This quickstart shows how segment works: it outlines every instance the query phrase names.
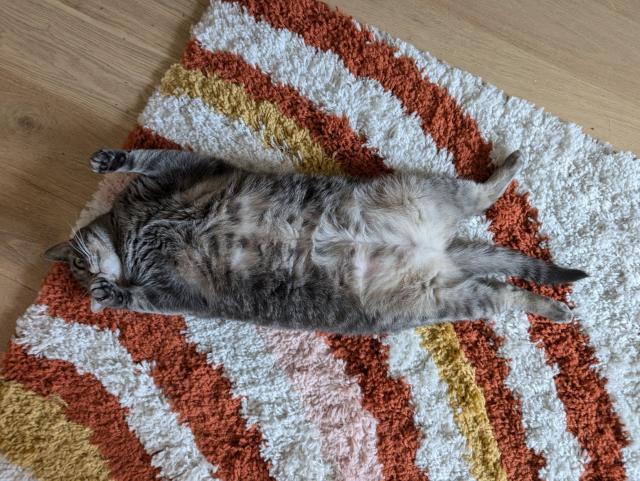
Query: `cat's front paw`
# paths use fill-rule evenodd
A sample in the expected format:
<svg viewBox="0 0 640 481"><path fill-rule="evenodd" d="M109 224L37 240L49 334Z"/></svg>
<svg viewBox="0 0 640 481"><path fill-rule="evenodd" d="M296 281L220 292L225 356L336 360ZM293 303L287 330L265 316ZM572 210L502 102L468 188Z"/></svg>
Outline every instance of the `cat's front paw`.
<svg viewBox="0 0 640 481"><path fill-rule="evenodd" d="M116 308L124 306L125 296L123 290L113 282L101 277L97 277L92 283L90 287L90 292L93 310L99 310L103 307L111 307Z"/></svg>
<svg viewBox="0 0 640 481"><path fill-rule="evenodd" d="M101 149L92 154L90 163L92 171L102 174L116 171L123 166L126 160L128 153L126 150Z"/></svg>

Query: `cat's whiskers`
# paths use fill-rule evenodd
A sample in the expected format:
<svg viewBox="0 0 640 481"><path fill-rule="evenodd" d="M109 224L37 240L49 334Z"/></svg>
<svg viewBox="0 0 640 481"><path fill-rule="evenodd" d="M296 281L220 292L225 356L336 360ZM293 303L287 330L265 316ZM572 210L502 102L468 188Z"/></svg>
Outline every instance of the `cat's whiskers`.
<svg viewBox="0 0 640 481"><path fill-rule="evenodd" d="M79 231L74 237L75 243L72 244L72 247L80 254L84 257L88 259L91 257L86 241L83 236Z"/></svg>

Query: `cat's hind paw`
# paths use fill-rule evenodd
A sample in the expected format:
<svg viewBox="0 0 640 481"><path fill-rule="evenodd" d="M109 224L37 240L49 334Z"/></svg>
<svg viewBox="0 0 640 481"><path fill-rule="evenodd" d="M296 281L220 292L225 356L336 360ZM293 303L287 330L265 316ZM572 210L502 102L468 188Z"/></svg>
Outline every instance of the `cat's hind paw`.
<svg viewBox="0 0 640 481"><path fill-rule="evenodd" d="M90 164L92 171L98 173L102 174L116 171L124 165L127 158L128 152L124 150L101 149L92 154Z"/></svg>
<svg viewBox="0 0 640 481"><path fill-rule="evenodd" d="M557 301L553 301L548 303L544 310L542 308L540 314L549 319L555 321L559 323L565 323L570 322L574 319L574 315L571 309L565 304Z"/></svg>
<svg viewBox="0 0 640 481"><path fill-rule="evenodd" d="M522 154L520 150L515 150L509 155L505 158L500 166L500 168L517 171L522 166L523 162L522 158Z"/></svg>
<svg viewBox="0 0 640 481"><path fill-rule="evenodd" d="M512 179L518 172L522 168L523 164L523 158L522 153L518 150L514 151L500 162L501 163L496 163L496 169L494 174L494 178L507 179Z"/></svg>

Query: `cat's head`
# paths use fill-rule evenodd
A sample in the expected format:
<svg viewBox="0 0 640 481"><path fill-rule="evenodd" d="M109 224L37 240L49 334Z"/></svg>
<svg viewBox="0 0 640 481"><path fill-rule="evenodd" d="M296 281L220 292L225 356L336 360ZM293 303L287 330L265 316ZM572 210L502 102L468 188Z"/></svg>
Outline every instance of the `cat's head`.
<svg viewBox="0 0 640 481"><path fill-rule="evenodd" d="M45 258L55 261L67 262L74 278L87 289L96 277L100 276L115 281L120 278L122 271L121 263L114 246L110 215L105 214L84 227L76 231L74 235L70 240L54 245L44 253Z"/></svg>

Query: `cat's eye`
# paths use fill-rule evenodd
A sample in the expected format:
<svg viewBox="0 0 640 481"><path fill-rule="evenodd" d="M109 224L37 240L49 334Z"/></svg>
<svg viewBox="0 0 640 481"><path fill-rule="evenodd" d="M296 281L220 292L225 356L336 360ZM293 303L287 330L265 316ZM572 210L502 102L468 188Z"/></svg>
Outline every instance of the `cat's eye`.
<svg viewBox="0 0 640 481"><path fill-rule="evenodd" d="M84 259L80 258L74 258L73 261L73 265L77 268L83 270L85 269L86 265Z"/></svg>

